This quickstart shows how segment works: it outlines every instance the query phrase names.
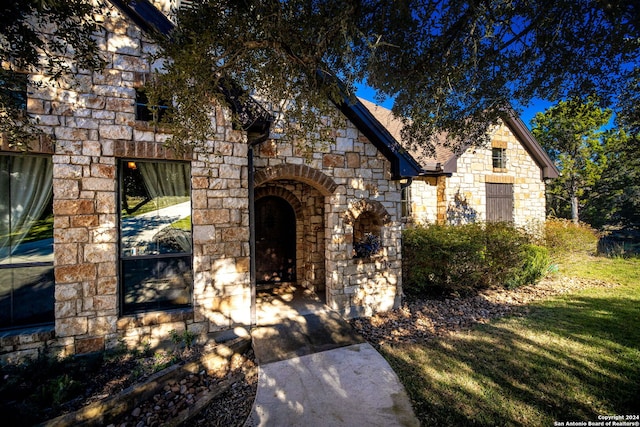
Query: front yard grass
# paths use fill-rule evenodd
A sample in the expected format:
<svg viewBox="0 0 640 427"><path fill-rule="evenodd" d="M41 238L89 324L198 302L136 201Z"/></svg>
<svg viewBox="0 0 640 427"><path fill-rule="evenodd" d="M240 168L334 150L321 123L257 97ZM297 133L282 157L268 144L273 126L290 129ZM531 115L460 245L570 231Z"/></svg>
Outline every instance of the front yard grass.
<svg viewBox="0 0 640 427"><path fill-rule="evenodd" d="M598 415L625 415L640 414L640 259L612 259L582 255L578 259L564 260L559 269L563 275L600 279L620 284L611 288L591 288L536 303L526 316L507 318L480 325L469 331L457 332L424 343L385 346L380 349L399 376L413 402L416 413L423 425L504 425L553 426L554 422L581 421L598 421Z"/></svg>

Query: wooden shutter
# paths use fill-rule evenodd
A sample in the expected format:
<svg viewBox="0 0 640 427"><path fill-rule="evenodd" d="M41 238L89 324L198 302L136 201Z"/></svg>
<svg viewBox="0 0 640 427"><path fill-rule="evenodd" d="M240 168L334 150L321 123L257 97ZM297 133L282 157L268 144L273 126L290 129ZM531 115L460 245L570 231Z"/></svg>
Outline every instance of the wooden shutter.
<svg viewBox="0 0 640 427"><path fill-rule="evenodd" d="M513 184L491 183L486 183L486 220L489 222L513 222Z"/></svg>

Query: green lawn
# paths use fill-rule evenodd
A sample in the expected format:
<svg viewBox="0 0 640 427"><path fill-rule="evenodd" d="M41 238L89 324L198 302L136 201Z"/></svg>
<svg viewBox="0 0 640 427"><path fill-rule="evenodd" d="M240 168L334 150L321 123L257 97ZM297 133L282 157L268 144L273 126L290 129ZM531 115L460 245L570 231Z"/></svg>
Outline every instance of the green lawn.
<svg viewBox="0 0 640 427"><path fill-rule="evenodd" d="M388 346L381 349L404 384L413 402L416 413L423 425L504 425L551 426L556 421L598 421L598 415L621 415L640 414L640 259L611 259L585 256L573 261L564 261L560 268L563 275L604 279L621 284L612 288L593 288L536 303L526 317L507 318L422 344Z"/></svg>
<svg viewBox="0 0 640 427"><path fill-rule="evenodd" d="M162 196L146 201L141 197L128 197L128 204L130 209L139 204L140 205L135 211L128 215L123 209L123 216L135 216L147 213L167 207L186 202L191 200L189 196Z"/></svg>

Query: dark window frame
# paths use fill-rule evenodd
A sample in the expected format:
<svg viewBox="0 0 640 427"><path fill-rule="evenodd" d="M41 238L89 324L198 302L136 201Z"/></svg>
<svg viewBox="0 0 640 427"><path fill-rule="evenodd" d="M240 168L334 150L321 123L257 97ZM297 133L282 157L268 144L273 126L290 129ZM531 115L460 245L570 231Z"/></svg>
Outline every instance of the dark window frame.
<svg viewBox="0 0 640 427"><path fill-rule="evenodd" d="M163 119L170 107L166 101L161 100L158 105L151 105L143 88L138 88L136 91L136 98L135 102L136 110L136 120L146 122L153 122L158 123Z"/></svg>
<svg viewBox="0 0 640 427"><path fill-rule="evenodd" d="M2 74L8 77L7 81L0 80L0 89L3 94L3 98L12 103L12 106L18 110L23 111L26 115L28 94L28 74L8 71L5 70Z"/></svg>
<svg viewBox="0 0 640 427"><path fill-rule="evenodd" d="M123 242L122 211L126 210L123 198L125 189L123 183L124 175L123 168L127 167L132 162L137 164L141 162L156 163L173 163L188 164L191 169L191 163L187 161L126 158L118 158L118 243L119 315L124 316L134 315L138 313L161 311L170 311L176 309L190 309L193 305L194 277L193 264L194 253L193 246L193 226L192 222L190 231L191 239L190 252L155 253L146 255L124 254ZM165 261L178 260L187 260L190 279L188 290L188 302L180 304L175 304L153 301L146 304L127 304L125 298L127 284L125 280L126 271L125 264L134 261L143 261L155 260L159 263ZM192 188L190 182L188 190L191 216L193 210Z"/></svg>
<svg viewBox="0 0 640 427"><path fill-rule="evenodd" d="M54 267L54 259L48 261L13 262L0 264L0 275L5 271L13 272L22 269L29 269L29 273L39 274L43 281L46 277L51 276L47 281L53 282L53 288L51 291L51 309L45 312L40 313L39 317L47 318L47 320L39 320L32 323L26 322L15 322L14 317L15 309L13 308L14 304L14 293L13 288L10 296L11 300L11 312L10 317L12 320L7 324L0 324L0 330L11 330L22 329L45 326L52 326L55 322L55 301L54 294L55 290ZM4 157L13 158L26 155L22 153L1 152L0 156ZM52 211L53 205L53 194L47 203L48 206L45 212ZM51 158L51 155L41 154L27 154L31 157ZM50 270L42 274L38 273L36 269L44 269ZM8 200L9 207L12 200ZM40 281L38 285L46 282ZM53 249L51 253L53 259ZM11 192L9 189L9 196Z"/></svg>

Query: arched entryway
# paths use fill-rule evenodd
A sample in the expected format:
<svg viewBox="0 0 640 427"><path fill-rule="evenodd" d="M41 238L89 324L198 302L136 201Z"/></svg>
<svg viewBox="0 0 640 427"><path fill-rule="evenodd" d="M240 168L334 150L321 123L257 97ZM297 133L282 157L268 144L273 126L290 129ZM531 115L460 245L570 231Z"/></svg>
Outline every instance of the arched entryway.
<svg viewBox="0 0 640 427"><path fill-rule="evenodd" d="M265 196L256 200L255 208L256 240L256 282L258 286L268 286L288 282L296 282L296 216L293 208L285 199L275 196Z"/></svg>
<svg viewBox="0 0 640 427"><path fill-rule="evenodd" d="M309 305L326 302L327 295L326 280L326 244L327 240L326 213L328 198L337 187L330 177L305 165L281 165L256 170L254 193L255 246L256 320L258 325L272 324L286 314L288 309L303 310ZM282 256L274 255L274 249L286 256L286 267L292 269L290 274L282 268ZM286 246L282 246L285 240L291 242ZM278 244L272 244L272 240L279 240ZM280 231L276 231L277 224L281 226ZM288 282L289 277L296 281Z"/></svg>

